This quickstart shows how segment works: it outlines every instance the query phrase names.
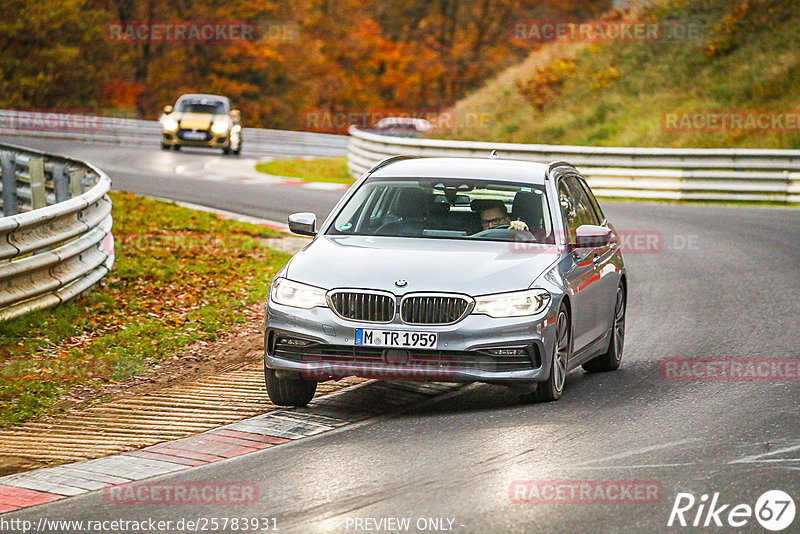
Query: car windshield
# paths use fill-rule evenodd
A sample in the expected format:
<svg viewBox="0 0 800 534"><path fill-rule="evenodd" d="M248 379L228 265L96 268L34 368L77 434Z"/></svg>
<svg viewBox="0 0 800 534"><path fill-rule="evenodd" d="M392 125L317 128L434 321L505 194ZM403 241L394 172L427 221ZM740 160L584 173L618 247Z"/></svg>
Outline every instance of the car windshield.
<svg viewBox="0 0 800 534"><path fill-rule="evenodd" d="M554 243L551 218L545 191L542 185L496 181L435 178L371 178L366 181L341 209L327 233L333 235L387 236L441 239L475 239L495 241L530 241L538 243ZM514 223L515 227L527 227L527 231L509 227L512 221L518 220L525 224Z"/></svg>
<svg viewBox="0 0 800 534"><path fill-rule="evenodd" d="M210 114L225 114L225 106L223 102L195 101L182 101L177 104L176 111L181 112L186 112Z"/></svg>

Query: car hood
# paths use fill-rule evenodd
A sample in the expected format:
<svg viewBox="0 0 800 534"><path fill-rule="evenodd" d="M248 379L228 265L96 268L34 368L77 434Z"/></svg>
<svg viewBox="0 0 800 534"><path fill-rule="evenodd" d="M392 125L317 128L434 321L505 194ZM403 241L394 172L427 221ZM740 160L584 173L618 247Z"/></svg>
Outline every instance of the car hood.
<svg viewBox="0 0 800 534"><path fill-rule="evenodd" d="M215 120L224 121L228 120L227 116L223 115L217 115L208 113L176 112L170 116L179 123L180 127L186 129L196 129L201 130L208 129Z"/></svg>
<svg viewBox="0 0 800 534"><path fill-rule="evenodd" d="M517 250L512 243L484 241L383 237L345 236L320 236L293 257L284 273L287 278L326 289L347 287L381 289L391 291L399 295L409 292L426 291L454 292L478 295L525 289L541 274L558 259L558 250L553 246L535 246ZM400 289L395 285L396 280L405 280L408 284Z"/></svg>

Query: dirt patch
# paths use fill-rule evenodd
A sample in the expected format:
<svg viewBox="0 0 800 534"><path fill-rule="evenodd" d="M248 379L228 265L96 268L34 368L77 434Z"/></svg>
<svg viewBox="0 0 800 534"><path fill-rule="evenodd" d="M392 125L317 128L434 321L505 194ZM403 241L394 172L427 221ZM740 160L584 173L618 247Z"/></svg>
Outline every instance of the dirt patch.
<svg viewBox="0 0 800 534"><path fill-rule="evenodd" d="M33 470L49 466L48 464L34 461L30 459L26 458L11 456L2 456L0 459L0 477L21 472Z"/></svg>
<svg viewBox="0 0 800 534"><path fill-rule="evenodd" d="M26 456L27 446L0 454L0 476L36 469L55 464L53 459L37 458L35 454L37 435L49 435L50 430L55 431L73 416L88 408L127 399L135 403L139 396L155 395L171 388L194 385L201 380L226 373L236 372L249 366L249 374L263 362L263 350L264 308L261 302L242 310L245 322L213 342L198 342L186 348L178 355L160 360L151 365L144 374L122 381L93 386L75 385L56 402L57 412L37 419L18 427L7 427L1 430L13 433L20 429L20 435L31 440L31 456ZM303 238L282 238L269 241L268 246L294 253L311 241ZM263 396L256 390L254 398L263 398L265 405L262 410L274 409L264 389ZM362 379L348 379L330 389L334 390L363 380ZM101 441L103 432L87 428L88 433L96 433ZM109 424L115 420L113 414L107 417ZM62 463L69 460L62 460L55 463Z"/></svg>
<svg viewBox="0 0 800 534"><path fill-rule="evenodd" d="M212 343L202 342L193 345L179 355L151 366L147 373L122 382L104 384L98 387L74 386L56 404L59 413L41 417L30 422L55 425L69 414L88 407L137 395L142 395L168 387L196 382L200 378L238 369L261 361L263 357L263 304L248 308L249 320L235 331ZM31 458L0 455L0 476L45 467L51 463L38 462ZM9 430L15 427L5 427Z"/></svg>
<svg viewBox="0 0 800 534"><path fill-rule="evenodd" d="M246 322L231 332L223 335L214 342L199 342L189 346L180 354L151 365L146 373L123 381L94 386L77 385L73 387L56 403L55 408L59 413L41 417L35 422L51 422L67 411L84 408L130 395L138 395L166 387L190 382L202 377L238 369L247 364L261 361L263 354L264 309L262 302L246 308L243 312ZM294 254L310 242L309 238L285 237L264 239L265 246Z"/></svg>
<svg viewBox="0 0 800 534"><path fill-rule="evenodd" d="M56 409L62 412L83 408L129 395L138 395L166 387L194 381L201 377L238 369L245 365L260 361L263 356L263 330L264 314L263 305L259 304L247 309L248 322L214 342L200 342L190 346L180 354L152 365L144 375L135 376L126 381L104 384L98 387L92 387L80 385L72 387L56 404ZM58 418L60 414L39 417L38 422L47 422Z"/></svg>

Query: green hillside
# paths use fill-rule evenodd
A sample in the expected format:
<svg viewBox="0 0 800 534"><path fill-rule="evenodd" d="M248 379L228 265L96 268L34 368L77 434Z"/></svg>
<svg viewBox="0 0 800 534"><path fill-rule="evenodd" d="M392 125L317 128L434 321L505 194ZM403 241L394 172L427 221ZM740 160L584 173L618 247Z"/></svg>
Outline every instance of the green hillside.
<svg viewBox="0 0 800 534"><path fill-rule="evenodd" d="M662 0L624 17L640 21L677 21L695 29L695 38L671 41L595 43L561 42L545 45L523 63L509 69L455 106L455 127L437 132L436 137L507 142L612 146L733 147L800 148L800 3L795 0ZM712 132L694 127L715 119L709 111L756 111L769 117L742 114L742 127L717 126ZM696 123L685 123L686 116ZM748 124L750 119L762 121Z"/></svg>

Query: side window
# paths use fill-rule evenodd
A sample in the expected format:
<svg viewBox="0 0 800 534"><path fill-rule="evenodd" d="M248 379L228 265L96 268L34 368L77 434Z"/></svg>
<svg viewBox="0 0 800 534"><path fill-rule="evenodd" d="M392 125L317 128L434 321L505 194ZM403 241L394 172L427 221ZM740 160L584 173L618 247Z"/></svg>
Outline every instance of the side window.
<svg viewBox="0 0 800 534"><path fill-rule="evenodd" d="M566 224L566 230L570 236L574 236L578 227L585 224L599 225L601 221L587 193L575 176L568 176L560 180L558 188L559 194L559 202L564 220Z"/></svg>
<svg viewBox="0 0 800 534"><path fill-rule="evenodd" d="M584 179L580 178L578 181L584 191L592 206L596 214L597 218L600 222L597 224L601 224L605 220L605 216L596 198L588 185Z"/></svg>
<svg viewBox="0 0 800 534"><path fill-rule="evenodd" d="M586 192L576 177L570 176L567 180L570 190L574 197L579 215L581 225L586 224L599 225L601 222Z"/></svg>
<svg viewBox="0 0 800 534"><path fill-rule="evenodd" d="M570 234L574 235L575 229L580 225L579 223L575 204L569 188L565 179L561 179L558 186L559 204L564 222L566 226L566 231Z"/></svg>

